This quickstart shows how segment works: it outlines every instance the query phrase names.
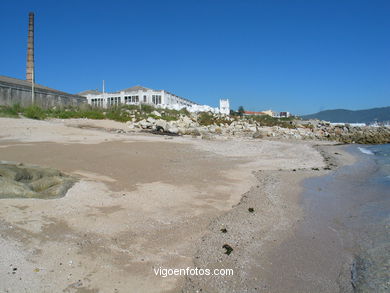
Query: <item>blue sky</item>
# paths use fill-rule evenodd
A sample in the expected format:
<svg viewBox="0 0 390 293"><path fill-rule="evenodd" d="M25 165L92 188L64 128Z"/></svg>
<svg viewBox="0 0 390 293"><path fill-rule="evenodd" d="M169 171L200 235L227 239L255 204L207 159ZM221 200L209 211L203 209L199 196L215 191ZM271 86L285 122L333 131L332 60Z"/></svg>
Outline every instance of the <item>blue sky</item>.
<svg viewBox="0 0 390 293"><path fill-rule="evenodd" d="M135 85L167 90L200 103L216 106L219 98L229 98L234 109L241 105L247 110L260 110L271 109L302 114L312 113L320 110L340 108L355 109L390 106L390 1L370 0L365 1L299 0L251 0L224 1L220 0L142 1L38 1L14 1L2 1L0 24L2 39L0 50L0 75L25 79L28 11L35 11L35 44L36 78L38 83L72 93L76 93L88 89L100 88L105 78L107 91L115 91Z"/></svg>

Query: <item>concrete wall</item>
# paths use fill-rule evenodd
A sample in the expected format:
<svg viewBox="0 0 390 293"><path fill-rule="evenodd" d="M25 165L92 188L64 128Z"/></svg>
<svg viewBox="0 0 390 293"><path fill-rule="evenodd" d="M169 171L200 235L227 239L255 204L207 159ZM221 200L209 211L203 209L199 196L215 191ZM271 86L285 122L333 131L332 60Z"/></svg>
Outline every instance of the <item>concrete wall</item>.
<svg viewBox="0 0 390 293"><path fill-rule="evenodd" d="M36 88L34 100L36 105L45 108L50 108L56 106L62 107L67 106L78 106L87 103L87 99L83 97L55 91L54 89L53 91L46 89L40 88ZM19 104L23 107L30 106L32 101L31 94L31 86L30 88L23 85L8 83L0 81L0 105L10 105Z"/></svg>

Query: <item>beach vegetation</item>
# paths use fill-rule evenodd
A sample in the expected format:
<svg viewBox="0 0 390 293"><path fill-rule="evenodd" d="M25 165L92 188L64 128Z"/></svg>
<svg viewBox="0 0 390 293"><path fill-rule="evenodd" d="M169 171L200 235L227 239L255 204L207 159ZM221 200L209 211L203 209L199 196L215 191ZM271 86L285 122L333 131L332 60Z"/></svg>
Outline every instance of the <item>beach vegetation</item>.
<svg viewBox="0 0 390 293"><path fill-rule="evenodd" d="M192 115L185 108L180 110L166 109L157 108L152 105L140 104L142 105L119 105L108 108L98 108L87 104L76 107L71 106L63 107L54 107L49 109L45 109L35 105L27 107L22 107L18 104L11 106L0 106L0 117L9 117L16 118L20 115L24 116L28 118L40 120L48 118L69 119L73 118L102 119L108 119L120 122L135 121L137 122L148 118L161 119L167 121L175 121L179 119L183 116L189 117ZM285 128L295 128L294 121L297 117L277 118L265 115L240 116L240 112L233 112L233 116L216 115L210 112L202 112L197 114L197 122L202 126L208 126L213 125L220 126L229 125L234 121L246 121L250 123L258 122L262 126L277 126ZM218 128L217 132L221 131Z"/></svg>
<svg viewBox="0 0 390 293"><path fill-rule="evenodd" d="M0 117L14 118L18 118L19 116L20 111L21 113L21 108L19 104L16 104L12 106L0 106Z"/></svg>
<svg viewBox="0 0 390 293"><path fill-rule="evenodd" d="M238 111L237 112L239 116L243 116L245 112L245 110L243 106L239 106Z"/></svg>
<svg viewBox="0 0 390 293"><path fill-rule="evenodd" d="M295 128L295 124L293 122L296 118L292 116L287 118L280 118L272 117L268 115L249 115L251 116L246 116L246 119L250 122L257 122L262 126L270 126L270 127L274 126L278 126L284 128L291 128L289 129Z"/></svg>
<svg viewBox="0 0 390 293"><path fill-rule="evenodd" d="M28 107L23 109L22 114L26 117L31 119L42 120L46 118L47 116L47 112L41 108L35 105L32 105Z"/></svg>
<svg viewBox="0 0 390 293"><path fill-rule="evenodd" d="M198 119L197 120L200 125L205 126L213 125L214 124L220 126L224 124L228 124L229 125L233 122L230 120L223 116L217 116L210 112L202 112L198 115Z"/></svg>

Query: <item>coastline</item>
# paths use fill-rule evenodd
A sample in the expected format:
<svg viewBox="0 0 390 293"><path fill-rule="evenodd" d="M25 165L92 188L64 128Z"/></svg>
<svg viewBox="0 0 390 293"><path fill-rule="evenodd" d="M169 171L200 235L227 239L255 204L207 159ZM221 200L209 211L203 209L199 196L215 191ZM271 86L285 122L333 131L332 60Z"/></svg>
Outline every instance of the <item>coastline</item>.
<svg viewBox="0 0 390 293"><path fill-rule="evenodd" d="M322 158L309 142L288 142L246 139L230 140L205 140L188 137L167 137L147 135L131 135L104 131L111 128L112 121L97 121L98 129L83 129L66 126L71 121L37 121L25 119L1 119L4 127L0 131L1 160L53 168L77 176L79 180L64 197L47 200L22 198L0 199L0 232L5 246L12 249L0 252L0 260L7 265L1 267L0 282L3 291L11 290L53 291L59 288L65 292L91 291L144 292L177 292L184 284L185 276L162 277L156 276L153 269L161 267L184 268L192 265L198 243L212 220L230 209L239 202L242 194L256 183L251 170L261 169L270 170L300 168L323 167Z"/></svg>
<svg viewBox="0 0 390 293"><path fill-rule="evenodd" d="M295 232L305 219L306 213L302 205L302 198L304 190L304 181L311 178L324 176L343 166L352 164L357 160L345 150L345 146L333 145L315 145L314 148L320 152L326 165L322 168L269 171L256 171L257 184L242 196L240 203L231 210L216 219L210 224L208 233L203 237L198 251L194 258L194 266L201 268L234 268L234 275L223 278L195 277L188 277L183 292L314 292L338 292L340 285L339 273L329 275L326 281L323 275L312 275L309 282L305 282L301 277L293 276L288 276L291 266L298 268L304 256L295 254L291 255L293 250L289 243L291 238L295 238ZM313 263L305 263L305 270L314 271L320 265ZM221 248L226 243L234 249L230 255L226 255ZM350 267L338 264L338 271L342 268L344 276L350 274ZM351 289L350 280L344 280L342 286L347 290ZM328 267L320 267L321 273L327 272L332 264L328 263ZM279 251L275 254L276 249L287 243L283 251ZM289 267L288 271L283 271L282 267ZM253 213L249 213L249 208L255 209ZM227 229L226 233L221 233L221 229ZM282 253L285 257L277 257ZM299 278L300 284L295 283ZM325 247L318 245L318 249Z"/></svg>
<svg viewBox="0 0 390 293"><path fill-rule="evenodd" d="M295 292L274 286L281 283L277 276L281 266L292 264L298 259L282 259L280 265L272 254L278 248L289 242L306 217L302 201L305 180L330 174L339 168L355 162L355 158L340 146L324 142L239 139L231 140L205 140L186 137L177 138L146 135L127 135L109 132L113 122L88 122L93 129L75 128L71 122L50 121L46 122L26 120L13 121L0 134L3 159L57 168L79 177L79 181L64 198L45 201L26 199L1 199L0 212L3 219L0 226L5 247L12 247L10 256L0 252L0 259L12 266L13 258L19 262L18 277L23 278L20 282L9 275L7 268L3 268L1 283L22 290L30 282L33 289L52 288L53 283L68 292L83 290L110 290L114 288L119 292L134 290L141 292L195 292L201 289L205 292L276 292ZM154 275L153 267L188 267L234 269L234 277L218 278L185 276L164 278ZM313 283L329 292L336 288L328 282ZM224 244L234 249L229 256L225 254Z"/></svg>

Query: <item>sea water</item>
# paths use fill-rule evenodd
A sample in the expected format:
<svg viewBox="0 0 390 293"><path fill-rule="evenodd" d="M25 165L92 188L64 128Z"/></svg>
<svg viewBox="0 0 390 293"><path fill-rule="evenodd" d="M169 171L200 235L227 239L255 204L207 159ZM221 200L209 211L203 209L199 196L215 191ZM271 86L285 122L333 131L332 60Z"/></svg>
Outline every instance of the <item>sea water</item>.
<svg viewBox="0 0 390 293"><path fill-rule="evenodd" d="M265 256L269 261L267 265L266 280L271 280L266 284L268 292L390 292L390 171L390 145L371 146L351 145L340 146L340 152L335 149L333 156L342 158L345 154L341 150L350 152L358 159L353 164L342 166L323 176L316 176L305 179L303 183L303 192L301 198L302 216L290 230L291 234L278 244L275 240L275 247ZM274 280L279 280L275 285Z"/></svg>
<svg viewBox="0 0 390 293"><path fill-rule="evenodd" d="M342 147L351 153L358 159L354 164L343 166L325 176L313 177L305 180L304 185L303 204L305 212L305 218L296 233L296 238L301 238L306 240L301 242L302 250L302 259L308 258L329 270L335 270L338 276L339 292L390 292L390 144L385 145L351 145ZM311 246L310 235L318 241ZM333 276L326 276L326 271L321 278L328 278L329 283ZM311 249L318 254L310 253ZM341 155L336 152L336 156Z"/></svg>
<svg viewBox="0 0 390 293"><path fill-rule="evenodd" d="M366 183L367 190L371 198L359 203L356 223L361 227L354 226L355 238L358 250L352 270L352 282L357 292L390 292L390 143L383 145L363 146L358 148L363 155L363 160L370 160L375 163L375 171L369 174Z"/></svg>

